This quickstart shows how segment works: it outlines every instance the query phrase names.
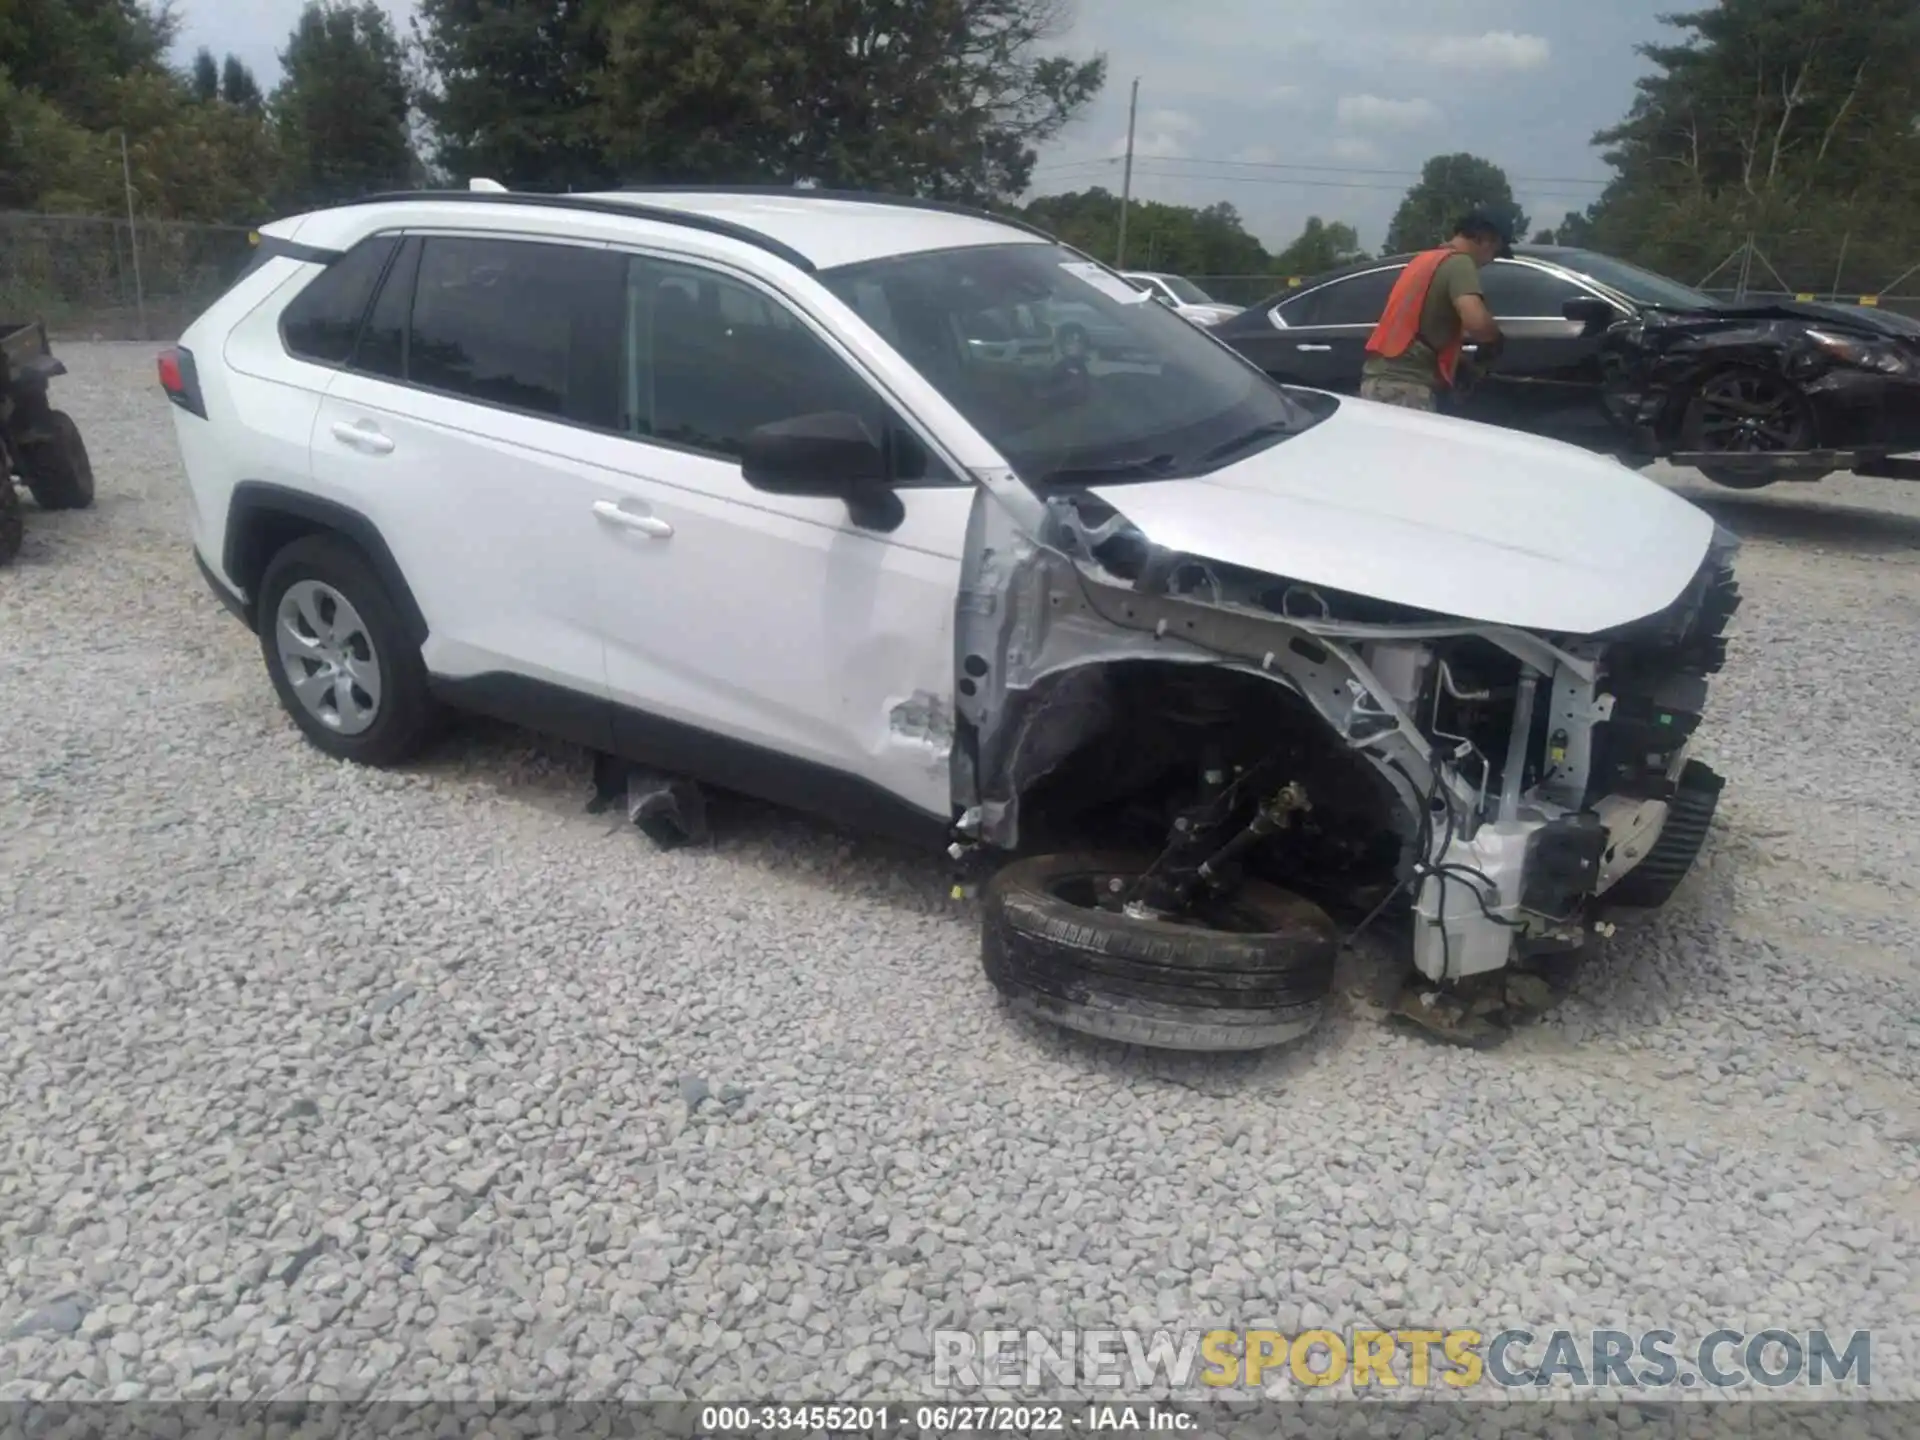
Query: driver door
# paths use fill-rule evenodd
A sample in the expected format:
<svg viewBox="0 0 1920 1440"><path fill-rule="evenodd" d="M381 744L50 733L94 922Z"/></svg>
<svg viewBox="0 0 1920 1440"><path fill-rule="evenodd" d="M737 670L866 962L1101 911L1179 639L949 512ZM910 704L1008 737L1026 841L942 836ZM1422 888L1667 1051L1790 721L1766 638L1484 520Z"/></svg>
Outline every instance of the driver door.
<svg viewBox="0 0 1920 1440"><path fill-rule="evenodd" d="M613 498L594 509L600 523L595 559L618 748L658 762L802 808L841 814L881 797L944 823L951 820L949 766L954 682L953 624L973 485L945 470L863 376L781 299L741 278L694 264L629 254L626 258L621 435L607 437ZM922 474L899 480L897 525L885 530L856 525L843 499L769 494L747 485L738 459L746 432L764 423L825 411L855 412L876 437L891 433L896 455L920 454Z"/></svg>

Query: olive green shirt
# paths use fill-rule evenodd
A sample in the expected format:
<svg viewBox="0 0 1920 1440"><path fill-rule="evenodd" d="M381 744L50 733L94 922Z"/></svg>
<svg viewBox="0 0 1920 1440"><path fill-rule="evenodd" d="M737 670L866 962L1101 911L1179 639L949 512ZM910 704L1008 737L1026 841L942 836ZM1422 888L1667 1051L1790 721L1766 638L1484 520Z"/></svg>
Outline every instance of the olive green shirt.
<svg viewBox="0 0 1920 1440"><path fill-rule="evenodd" d="M1469 254L1457 253L1444 260L1435 271L1424 303L1418 338L1404 355L1395 358L1367 355L1363 372L1366 377L1407 382L1440 388L1444 385L1439 372L1439 353L1461 334L1462 328L1455 301L1462 296L1483 296L1478 267Z"/></svg>

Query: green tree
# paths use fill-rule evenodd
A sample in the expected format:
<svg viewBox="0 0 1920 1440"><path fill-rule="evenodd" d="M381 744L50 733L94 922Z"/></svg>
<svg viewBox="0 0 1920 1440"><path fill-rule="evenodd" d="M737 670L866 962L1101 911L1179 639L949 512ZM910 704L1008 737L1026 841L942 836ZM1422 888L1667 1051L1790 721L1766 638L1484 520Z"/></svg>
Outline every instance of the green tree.
<svg viewBox="0 0 1920 1440"><path fill-rule="evenodd" d="M220 98L220 73L218 63L209 47L201 47L195 55L192 64L192 88L196 99L204 103L209 103Z"/></svg>
<svg viewBox="0 0 1920 1440"><path fill-rule="evenodd" d="M262 90L250 69L235 56L230 54L225 57L220 84L220 95L222 100L245 111L258 114L263 108L264 99Z"/></svg>
<svg viewBox="0 0 1920 1440"><path fill-rule="evenodd" d="M1130 268L1152 269L1190 276L1264 276L1271 273L1272 259L1256 237L1247 232L1236 208L1226 203L1200 208L1136 200L1129 206L1127 263ZM1018 213L1073 246L1111 264L1116 260L1120 199L1102 186L1090 190L1036 198Z"/></svg>
<svg viewBox="0 0 1920 1440"><path fill-rule="evenodd" d="M271 108L285 162L281 181L286 200L301 204L323 204L409 183L414 167L409 128L411 101L402 48L384 11L372 0L356 4L309 1L280 56L284 78L273 94Z"/></svg>
<svg viewBox="0 0 1920 1440"><path fill-rule="evenodd" d="M36 94L73 122L87 129L109 129L115 122L111 110L114 81L142 69L161 69L178 27L165 6L150 7L137 0L5 0L0 5L0 65L21 92Z"/></svg>
<svg viewBox="0 0 1920 1440"><path fill-rule="evenodd" d="M1529 219L1516 202L1504 170L1492 162L1465 152L1430 158L1423 167L1420 180L1410 188L1389 225L1384 253L1404 253L1443 244L1450 236L1452 226L1465 212L1483 209L1505 225L1510 236L1526 234Z"/></svg>
<svg viewBox="0 0 1920 1440"><path fill-rule="evenodd" d="M1106 74L1103 59L1075 60L1045 52L1065 14L1058 0L470 0L421 0L422 51L435 85L425 107L440 141L439 160L454 173L488 174L510 185L604 184L616 181L811 183L989 200L1018 195L1030 177L1036 145L1058 132L1098 90Z"/></svg>
<svg viewBox="0 0 1920 1440"><path fill-rule="evenodd" d="M1797 288L1821 289L1832 283L1834 263L1843 246L1856 273L1883 276L1905 268L1920 207L1920 8L1913 0L1722 0L1717 7L1664 17L1678 41L1639 47L1651 65L1623 122L1595 137L1618 175L1591 214L1594 242L1689 279L1709 272L1752 235L1782 281Z"/></svg>
<svg viewBox="0 0 1920 1440"><path fill-rule="evenodd" d="M618 175L606 158L595 120L593 87L605 70L607 49L601 17L589 15L586 0L419 0L415 28L429 80L420 102L437 138L437 162L457 182L484 175L515 188L588 189L617 183Z"/></svg>
<svg viewBox="0 0 1920 1440"><path fill-rule="evenodd" d="M1273 273L1285 277L1306 277L1337 268L1361 257L1363 253L1355 228L1344 222L1326 222L1316 216L1308 219L1300 235L1273 259Z"/></svg>

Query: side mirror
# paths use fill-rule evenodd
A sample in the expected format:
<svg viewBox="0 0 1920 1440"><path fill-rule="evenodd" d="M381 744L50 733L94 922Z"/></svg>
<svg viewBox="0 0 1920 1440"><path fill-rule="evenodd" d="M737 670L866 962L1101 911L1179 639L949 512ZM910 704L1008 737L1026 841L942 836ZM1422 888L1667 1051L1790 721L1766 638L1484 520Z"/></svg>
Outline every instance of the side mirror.
<svg viewBox="0 0 1920 1440"><path fill-rule="evenodd" d="M1582 297L1565 302L1561 310L1564 317L1583 326L1583 335L1589 336L1605 331L1618 317L1618 313L1613 306L1606 301L1595 297Z"/></svg>
<svg viewBox="0 0 1920 1440"><path fill-rule="evenodd" d="M904 506L887 485L888 463L883 448L858 416L845 412L817 412L758 426L743 438L742 477L755 489L776 494L844 499L855 522L869 529L892 530L904 516Z"/></svg>

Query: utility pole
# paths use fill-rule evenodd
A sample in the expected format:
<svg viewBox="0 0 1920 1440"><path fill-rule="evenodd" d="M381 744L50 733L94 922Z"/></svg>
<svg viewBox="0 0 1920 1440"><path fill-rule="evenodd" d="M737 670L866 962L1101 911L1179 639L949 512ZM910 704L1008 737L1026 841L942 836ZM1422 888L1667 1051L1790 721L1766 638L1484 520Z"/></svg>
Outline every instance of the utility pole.
<svg viewBox="0 0 1920 1440"><path fill-rule="evenodd" d="M1130 200L1139 81L1137 76L1132 83L1123 177L1123 191L1121 199L1116 256L1116 268L1124 268L1126 259L1127 225Z"/></svg>
<svg viewBox="0 0 1920 1440"><path fill-rule="evenodd" d="M148 331L144 306L144 294L140 270L133 190L126 132L122 128L120 136L123 164L123 175L136 299L141 337L143 341L151 338Z"/></svg>

